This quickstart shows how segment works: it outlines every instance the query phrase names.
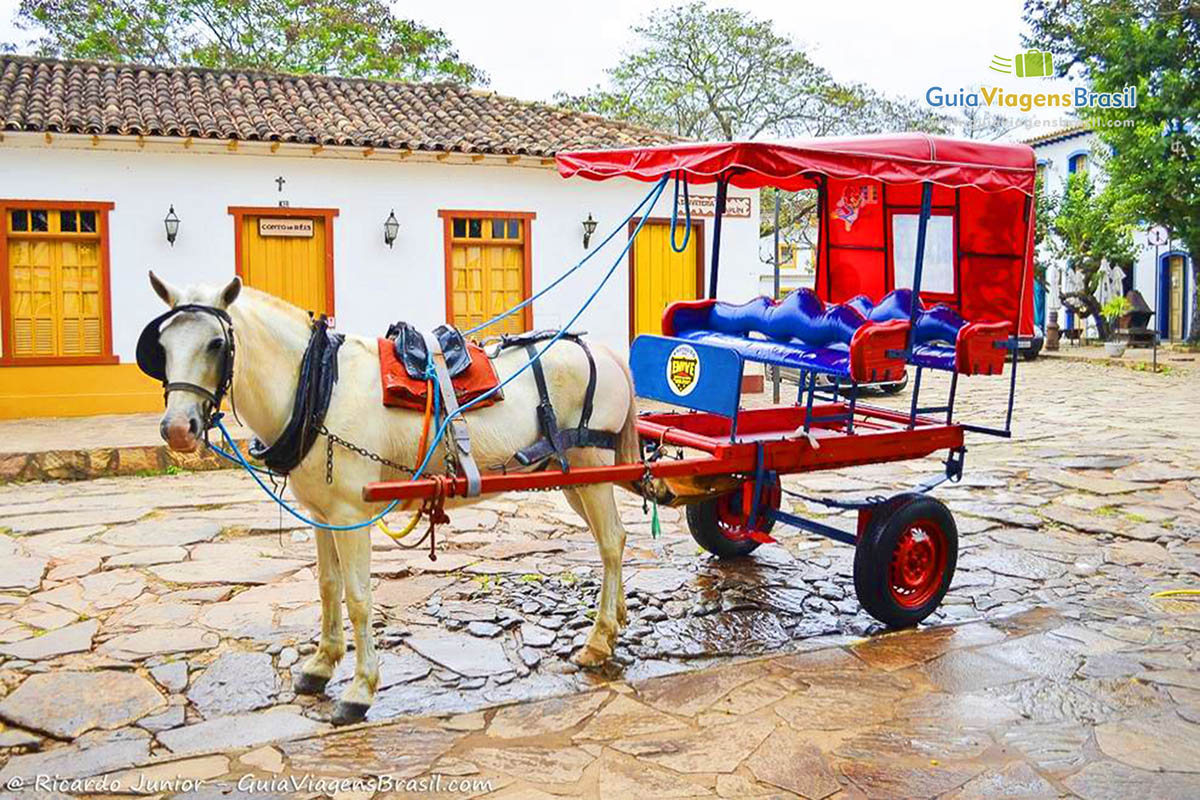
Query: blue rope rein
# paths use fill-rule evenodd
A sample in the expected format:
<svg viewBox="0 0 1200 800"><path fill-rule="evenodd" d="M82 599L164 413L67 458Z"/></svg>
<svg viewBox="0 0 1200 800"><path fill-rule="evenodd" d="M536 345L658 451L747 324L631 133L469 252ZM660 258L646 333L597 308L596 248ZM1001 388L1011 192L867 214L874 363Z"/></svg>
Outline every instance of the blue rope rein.
<svg viewBox="0 0 1200 800"><path fill-rule="evenodd" d="M528 298L488 320L464 332L465 336L470 336L489 326L506 318L526 307L560 284L565 279L580 269L610 241L628 225L629 221L633 219L652 196L657 200L656 194L659 190L659 184L665 184L666 176L655 184L647 194L639 203L607 236L588 252L582 259L552 282ZM651 201L651 208L655 205Z"/></svg>
<svg viewBox="0 0 1200 800"><path fill-rule="evenodd" d="M692 223L688 185L686 175L678 171L675 176L674 193L670 230L670 242L672 250L676 253L684 253L689 245L692 228ZM682 181L685 210L685 232L683 241L681 245L676 246L676 236L679 202L679 190Z"/></svg>
<svg viewBox="0 0 1200 800"><path fill-rule="evenodd" d="M580 307L562 328L520 368L498 385L460 406L454 413L447 415L440 425L414 477L423 472L437 444L443 437L451 421L456 417L500 391L524 372L528 370L568 331L596 298L625 258L636 237L648 219L653 208L666 186L666 176L656 184L654 189L626 219L631 219L649 200L649 206L611 266L599 283Z"/></svg>
<svg viewBox="0 0 1200 800"><path fill-rule="evenodd" d="M433 438L428 445L423 459L412 475L411 480L417 480L424 472L453 418L498 392L531 367L565 334L597 297L622 262L665 188L668 178L664 175L625 219L595 248L577 264L535 295L488 321L465 332L469 335L516 312L559 284L567 277L579 269L637 215L649 201L648 207L612 265L592 292L571 318L528 362L498 385L461 406L441 422ZM261 479L258 474L274 475L270 470L250 464L240 450L218 413L212 418L229 451L209 442L209 447L220 456L241 466L273 501L297 520L315 528L332 531L347 531L365 528L384 518L400 503L399 499L390 501L380 512L365 521L344 525L332 525L316 521L296 511ZM440 392L434 387L434 418L440 417ZM431 355L426 368L426 378L436 382Z"/></svg>

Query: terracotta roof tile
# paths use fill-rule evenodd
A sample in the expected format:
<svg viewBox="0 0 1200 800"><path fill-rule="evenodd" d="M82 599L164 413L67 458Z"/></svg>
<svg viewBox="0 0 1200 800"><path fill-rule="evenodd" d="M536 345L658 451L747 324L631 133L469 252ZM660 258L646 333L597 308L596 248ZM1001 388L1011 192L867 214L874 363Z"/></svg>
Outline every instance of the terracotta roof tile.
<svg viewBox="0 0 1200 800"><path fill-rule="evenodd" d="M3 130L108 135L169 136L496 154L551 156L560 150L661 144L679 137L621 122L449 84L428 84L313 76L59 60L0 54L0 126Z"/></svg>

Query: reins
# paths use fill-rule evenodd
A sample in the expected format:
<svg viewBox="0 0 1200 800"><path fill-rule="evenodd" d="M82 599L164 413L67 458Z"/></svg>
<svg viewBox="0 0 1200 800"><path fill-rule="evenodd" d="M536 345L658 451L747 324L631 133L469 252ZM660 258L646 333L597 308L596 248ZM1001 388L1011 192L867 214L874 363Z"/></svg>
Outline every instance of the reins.
<svg viewBox="0 0 1200 800"><path fill-rule="evenodd" d="M395 532L380 522L399 505L400 500L392 500L378 513L363 521L345 525L332 525L316 521L295 510L262 480L259 473L274 477L279 473L250 464L222 421L221 400L232 387L234 345L232 320L224 310L209 306L189 305L175 308L153 321L144 330L138 346L138 363L147 374L162 380L167 393L174 390L186 390L201 394L210 404L204 430L206 445L220 456L242 467L277 505L297 520L318 529L333 531L351 531L374 525L397 542L413 531L423 513L429 520L429 531L416 546L430 538L430 557L434 559L434 526L449 521L444 510L444 501L452 495L454 476L433 476L439 489L422 506L401 532ZM550 348L560 340L594 301L625 258L666 186L668 178L664 175L651 189L622 223L575 265L534 295L467 332L472 334L528 305L578 270L649 203L649 207L639 220L612 265L567 323L523 365L496 386L444 416L430 442L427 437L438 409L427 400L417 467L411 470L337 437L321 423L316 432L327 437L327 476L332 476L332 446L335 441L357 453L387 466L410 472L412 481L421 477L454 418L500 391L524 372L532 368ZM158 371L153 371L154 364L144 364L142 354L144 342L153 330L152 347L163 350L157 339L158 329L167 318L183 311L199 311L221 318L224 342L221 383L215 392L187 382L168 382L165 377L164 356L158 358ZM206 434L214 427L220 432L228 451L210 443ZM427 376L429 397L435 396L432 376Z"/></svg>

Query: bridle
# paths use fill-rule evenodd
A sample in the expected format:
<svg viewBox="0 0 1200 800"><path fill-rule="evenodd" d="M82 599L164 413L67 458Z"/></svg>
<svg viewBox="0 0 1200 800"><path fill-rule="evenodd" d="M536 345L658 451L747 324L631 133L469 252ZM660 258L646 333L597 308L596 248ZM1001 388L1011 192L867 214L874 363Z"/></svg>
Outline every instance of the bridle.
<svg viewBox="0 0 1200 800"><path fill-rule="evenodd" d="M184 304L176 306L147 324L139 337L136 352L138 367L147 375L160 381L164 390L164 405L168 399L171 392L184 391L198 395L204 399L205 405L202 422L205 434L215 426L223 399L230 391L232 386L235 350L232 319L225 310L211 306L196 304ZM205 313L217 320L222 332L222 346L220 354L219 379L215 390L190 382L168 380L165 367L166 354L160 340L161 331L165 323L182 313Z"/></svg>

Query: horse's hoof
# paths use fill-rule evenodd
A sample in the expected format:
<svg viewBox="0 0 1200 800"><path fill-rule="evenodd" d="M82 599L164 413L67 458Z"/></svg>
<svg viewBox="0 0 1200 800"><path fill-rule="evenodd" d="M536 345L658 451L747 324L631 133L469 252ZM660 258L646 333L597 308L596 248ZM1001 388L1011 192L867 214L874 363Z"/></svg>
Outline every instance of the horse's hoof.
<svg viewBox="0 0 1200 800"><path fill-rule="evenodd" d="M572 662L578 666L584 668L591 668L598 667L607 662L612 654L603 652L590 644L585 644L572 658Z"/></svg>
<svg viewBox="0 0 1200 800"><path fill-rule="evenodd" d="M362 722L365 718L370 706L366 704L346 701L338 701L335 706L331 721L334 726L344 726Z"/></svg>
<svg viewBox="0 0 1200 800"><path fill-rule="evenodd" d="M308 695L322 695L329 680L329 678L303 672L295 673L293 680L293 689L297 694Z"/></svg>

